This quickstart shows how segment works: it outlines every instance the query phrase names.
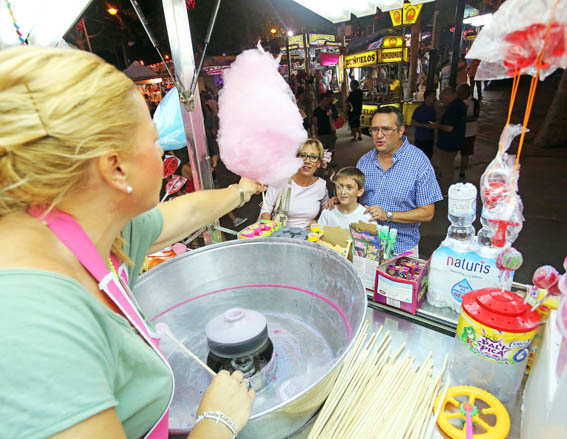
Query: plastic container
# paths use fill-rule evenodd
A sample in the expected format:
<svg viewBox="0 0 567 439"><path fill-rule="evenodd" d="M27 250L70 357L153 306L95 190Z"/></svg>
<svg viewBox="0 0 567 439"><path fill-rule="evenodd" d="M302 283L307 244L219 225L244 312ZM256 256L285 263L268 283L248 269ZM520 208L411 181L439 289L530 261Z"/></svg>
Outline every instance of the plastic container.
<svg viewBox="0 0 567 439"><path fill-rule="evenodd" d="M450 186L449 190L448 217L451 223L448 229L447 238L464 243L468 243L475 237L475 230L472 224L476 217L476 199L477 191L475 186L469 183L458 183Z"/></svg>
<svg viewBox="0 0 567 439"><path fill-rule="evenodd" d="M477 235L477 242L479 246L484 247L492 247L491 234L488 225L488 221L486 209L483 207L481 215L480 220L482 227L479 231Z"/></svg>
<svg viewBox="0 0 567 439"><path fill-rule="evenodd" d="M472 183L458 183L450 186L448 193L449 197L448 204L448 213L449 219L454 226L467 226L472 225L476 217L476 207L477 189Z"/></svg>
<svg viewBox="0 0 567 439"><path fill-rule="evenodd" d="M540 318L537 311L531 311L529 305L523 303L523 299L514 293L494 288L485 288L467 293L463 298L454 346L454 352L451 370L453 377L458 384L472 385L486 390L502 401L509 401L515 397L521 383L533 339L536 333Z"/></svg>

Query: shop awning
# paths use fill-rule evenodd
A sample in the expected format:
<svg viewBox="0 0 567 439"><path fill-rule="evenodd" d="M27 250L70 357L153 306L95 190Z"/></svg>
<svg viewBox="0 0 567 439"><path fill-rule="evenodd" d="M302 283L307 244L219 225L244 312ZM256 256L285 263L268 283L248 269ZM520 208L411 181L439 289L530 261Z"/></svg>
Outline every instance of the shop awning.
<svg viewBox="0 0 567 439"><path fill-rule="evenodd" d="M134 61L128 68L124 70L124 73L131 79L135 82L139 82L151 80L155 79L160 78L160 75L155 72L151 69L142 65L138 61ZM152 83L150 82L144 82L147 83Z"/></svg>

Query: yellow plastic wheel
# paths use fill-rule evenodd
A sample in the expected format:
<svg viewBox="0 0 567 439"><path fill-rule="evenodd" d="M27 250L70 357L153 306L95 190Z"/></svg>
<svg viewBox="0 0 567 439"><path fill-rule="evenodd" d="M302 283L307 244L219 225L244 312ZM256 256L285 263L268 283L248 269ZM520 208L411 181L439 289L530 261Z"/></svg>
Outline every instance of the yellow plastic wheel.
<svg viewBox="0 0 567 439"><path fill-rule="evenodd" d="M471 386L454 386L449 388L442 406L437 422L441 430L451 439L466 439L466 433L465 424L466 416L461 409L462 403L468 402L474 406L477 401L481 401L488 407L477 410L472 417L472 423L485 431L473 434L475 439L505 439L510 429L510 417L505 407L498 399L488 392L482 389ZM488 423L483 417L483 415L494 415L496 419L495 423ZM461 429L450 422L455 419L463 420ZM442 394L435 399L434 410L438 407ZM456 399L461 397L461 401Z"/></svg>

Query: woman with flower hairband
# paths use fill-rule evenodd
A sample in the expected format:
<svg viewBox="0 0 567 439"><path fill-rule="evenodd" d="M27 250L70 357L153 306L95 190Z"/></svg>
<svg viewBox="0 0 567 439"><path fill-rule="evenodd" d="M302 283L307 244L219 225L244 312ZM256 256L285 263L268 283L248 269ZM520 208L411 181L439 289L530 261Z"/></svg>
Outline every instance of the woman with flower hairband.
<svg viewBox="0 0 567 439"><path fill-rule="evenodd" d="M141 93L130 79L95 55L83 51L33 47L15 47L0 51L0 298L2 313L0 320L0 373L3 382L0 409L2 437L106 438L168 438L167 411L172 398L173 382L171 369L158 347L159 336L138 309L130 293L146 254L169 246L247 201L264 187L243 177L237 185L224 189L195 192L158 205L163 172L162 150L155 142L158 136ZM191 438L233 438L247 424L254 394L240 372L216 374L201 400Z"/></svg>
<svg viewBox="0 0 567 439"><path fill-rule="evenodd" d="M272 219L279 220L274 217L274 207L287 216L287 225L291 227L306 228L312 224L318 216L322 207L329 199L325 180L314 175L319 167L325 167L330 159L330 152L325 151L321 142L316 139L308 139L302 146L296 156L303 160L303 164L283 187L268 186L265 198L265 202L261 210L261 219L268 220Z"/></svg>

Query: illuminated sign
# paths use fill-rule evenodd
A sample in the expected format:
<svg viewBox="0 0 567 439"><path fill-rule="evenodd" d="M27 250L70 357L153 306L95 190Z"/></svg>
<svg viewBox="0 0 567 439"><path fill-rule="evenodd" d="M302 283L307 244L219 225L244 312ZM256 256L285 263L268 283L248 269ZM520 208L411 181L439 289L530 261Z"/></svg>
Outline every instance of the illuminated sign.
<svg viewBox="0 0 567 439"><path fill-rule="evenodd" d="M329 42L335 42L336 40L335 35L325 34L311 34L310 32L309 37L309 45L312 46L322 46Z"/></svg>
<svg viewBox="0 0 567 439"><path fill-rule="evenodd" d="M366 52L362 52L345 57L345 68L349 69L352 68L365 66L369 65L376 64L377 60L376 51L370 51Z"/></svg>
<svg viewBox="0 0 567 439"><path fill-rule="evenodd" d="M398 48L390 48L382 49L378 51L378 63L402 62L402 47ZM404 50L404 62L408 62L408 50L406 47Z"/></svg>
<svg viewBox="0 0 567 439"><path fill-rule="evenodd" d="M339 58L338 67L339 65L339 84L342 84L344 79L344 57L342 54Z"/></svg>
<svg viewBox="0 0 567 439"><path fill-rule="evenodd" d="M366 126L370 127L371 125L372 118L375 112L378 108L378 105L371 105L363 104L362 109L360 121L362 126Z"/></svg>
<svg viewBox="0 0 567 439"><path fill-rule="evenodd" d="M423 5L421 4L415 5L409 4L404 4L403 9L397 9L389 11L391 19L393 26L408 25L415 24L420 12Z"/></svg>
<svg viewBox="0 0 567 439"><path fill-rule="evenodd" d="M288 43L291 49L293 45L294 47L292 48L303 48L304 46L304 40L303 35L296 35L298 36L294 36L288 37Z"/></svg>
<svg viewBox="0 0 567 439"><path fill-rule="evenodd" d="M402 37L400 36L385 36L382 43L382 48L388 48L401 47L402 45Z"/></svg>

